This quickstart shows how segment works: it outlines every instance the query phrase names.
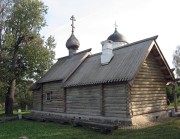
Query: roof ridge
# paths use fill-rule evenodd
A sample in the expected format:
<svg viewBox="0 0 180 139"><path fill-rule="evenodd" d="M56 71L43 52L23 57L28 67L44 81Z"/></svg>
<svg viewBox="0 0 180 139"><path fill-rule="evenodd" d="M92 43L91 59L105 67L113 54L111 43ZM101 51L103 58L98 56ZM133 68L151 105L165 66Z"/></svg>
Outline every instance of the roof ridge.
<svg viewBox="0 0 180 139"><path fill-rule="evenodd" d="M118 47L114 49L113 50L113 51L116 50L124 48L129 47L135 44L136 44L150 40L156 40L158 37L158 35L151 37L141 40L134 42L131 43L123 46Z"/></svg>
<svg viewBox="0 0 180 139"><path fill-rule="evenodd" d="M77 55L85 52L89 52L93 49L91 48L84 50L79 52L74 55Z"/></svg>
<svg viewBox="0 0 180 139"><path fill-rule="evenodd" d="M79 52L74 55L77 55L85 52L89 52L93 49L91 48L84 50ZM61 57L56 60L58 60L65 59L63 58L68 58L70 56L63 56L65 57Z"/></svg>

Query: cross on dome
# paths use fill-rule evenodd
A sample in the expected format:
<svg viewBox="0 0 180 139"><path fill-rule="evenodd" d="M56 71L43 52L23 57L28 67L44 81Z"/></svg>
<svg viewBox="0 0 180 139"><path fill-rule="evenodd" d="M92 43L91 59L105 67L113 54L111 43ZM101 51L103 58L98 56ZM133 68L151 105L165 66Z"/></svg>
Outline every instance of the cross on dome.
<svg viewBox="0 0 180 139"><path fill-rule="evenodd" d="M72 29L72 35L74 32L74 27L75 29L74 22L75 21L77 20L75 18L73 14L70 19L71 21L72 19L72 25L71 23Z"/></svg>
<svg viewBox="0 0 180 139"><path fill-rule="evenodd" d="M118 25L116 24L116 20L114 26L115 26L115 30L117 30Z"/></svg>

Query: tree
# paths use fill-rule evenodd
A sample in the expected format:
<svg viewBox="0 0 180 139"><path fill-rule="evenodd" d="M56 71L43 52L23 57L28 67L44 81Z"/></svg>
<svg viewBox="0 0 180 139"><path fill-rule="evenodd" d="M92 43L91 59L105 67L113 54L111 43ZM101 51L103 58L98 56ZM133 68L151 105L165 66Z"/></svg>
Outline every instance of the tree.
<svg viewBox="0 0 180 139"><path fill-rule="evenodd" d="M39 30L46 25L45 21L44 16L47 12L47 7L43 3L38 0L12 0L7 3L8 10L2 14L5 14L3 22L3 28L1 32L1 57L0 62L1 66L0 71L0 79L3 83L5 87L4 91L6 91L5 112L7 114L13 114L13 104L16 85L20 84L24 80L36 80L43 75L46 70L50 68L53 63L54 56L53 51L54 46L55 48L55 44L53 41L48 44L49 40L48 39L44 48L44 41L39 34ZM50 37L50 40L53 40L53 37Z"/></svg>
<svg viewBox="0 0 180 139"><path fill-rule="evenodd" d="M173 59L173 64L175 68L176 72L176 76L179 77L180 77L180 46L177 46L175 52L174 50Z"/></svg>

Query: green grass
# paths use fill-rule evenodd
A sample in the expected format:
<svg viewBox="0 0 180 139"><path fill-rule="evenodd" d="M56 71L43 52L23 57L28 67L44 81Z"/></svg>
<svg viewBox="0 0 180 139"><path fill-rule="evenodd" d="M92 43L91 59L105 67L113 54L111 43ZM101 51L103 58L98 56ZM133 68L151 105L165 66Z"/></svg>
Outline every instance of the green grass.
<svg viewBox="0 0 180 139"><path fill-rule="evenodd" d="M105 135L88 128L84 128L80 127L79 128L71 126L72 125L64 125L53 123L38 122L21 120L11 121L5 123L1 123L0 126L0 139L18 139L18 137L22 136L26 136L30 139L179 139L180 137L180 119L176 119L159 125L142 129L120 129L115 131L111 134Z"/></svg>

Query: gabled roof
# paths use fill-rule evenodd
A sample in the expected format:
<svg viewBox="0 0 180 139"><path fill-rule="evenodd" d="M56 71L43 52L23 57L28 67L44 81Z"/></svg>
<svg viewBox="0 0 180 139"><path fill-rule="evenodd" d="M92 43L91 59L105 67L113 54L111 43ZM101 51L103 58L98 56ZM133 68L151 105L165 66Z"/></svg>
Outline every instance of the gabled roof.
<svg viewBox="0 0 180 139"><path fill-rule="evenodd" d="M139 71L142 64L147 57L149 53L153 47L156 43L155 40L158 37L156 36L154 37L153 37L136 42L126 45L122 47L119 47L113 50L114 56L110 63L107 65L101 65L101 53L89 56L76 71L65 83L65 87L79 86L84 85L89 85L103 83L118 82L125 81L129 81L133 80L133 79L137 73ZM161 58L164 63L165 63L166 69L170 69L161 52L160 51ZM172 73L169 70L168 73L171 77L170 76L171 80L173 77ZM160 50L157 45L155 46L157 47L159 53L159 49Z"/></svg>
<svg viewBox="0 0 180 139"><path fill-rule="evenodd" d="M87 50L80 52L71 57L67 56L59 59L58 60L44 76L35 83L42 83L46 82L62 80L63 82L63 80L67 80L67 78L71 76L71 75L86 58L88 56L89 56L91 49L87 49Z"/></svg>

